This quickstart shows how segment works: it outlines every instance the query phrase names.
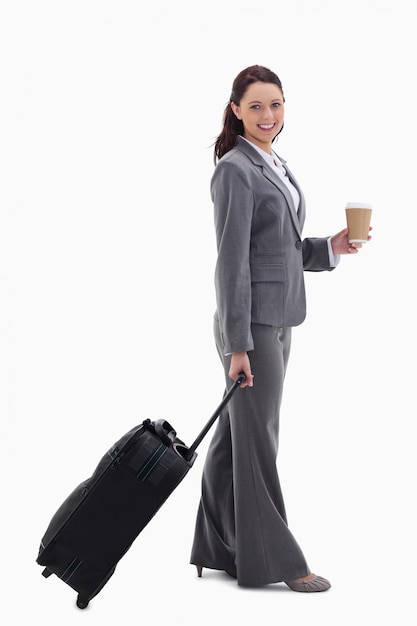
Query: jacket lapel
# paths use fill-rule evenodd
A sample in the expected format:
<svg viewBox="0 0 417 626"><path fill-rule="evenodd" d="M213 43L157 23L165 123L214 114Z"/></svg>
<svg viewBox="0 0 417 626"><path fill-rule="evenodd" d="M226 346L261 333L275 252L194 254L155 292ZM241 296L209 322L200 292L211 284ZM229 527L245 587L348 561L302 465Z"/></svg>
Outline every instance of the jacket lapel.
<svg viewBox="0 0 417 626"><path fill-rule="evenodd" d="M243 151L251 160L257 166L261 167L264 176L279 189L286 199L294 226L301 239L301 233L305 218L305 201L301 190L298 184L286 165L286 162L280 158L286 169L291 181L294 185L299 193L300 197L300 205L297 213L291 193L286 185L256 150L242 138L238 137L238 142L237 147Z"/></svg>
<svg viewBox="0 0 417 626"><path fill-rule="evenodd" d="M290 170L287 165L285 159L278 157L284 166L287 173L287 175L291 182L297 190L299 194L300 198L300 202L297 213L300 225L301 230L304 225L306 213L306 209L305 198L299 184ZM289 194L291 199L292 200L291 194ZM294 209L295 211L294 202L293 204Z"/></svg>

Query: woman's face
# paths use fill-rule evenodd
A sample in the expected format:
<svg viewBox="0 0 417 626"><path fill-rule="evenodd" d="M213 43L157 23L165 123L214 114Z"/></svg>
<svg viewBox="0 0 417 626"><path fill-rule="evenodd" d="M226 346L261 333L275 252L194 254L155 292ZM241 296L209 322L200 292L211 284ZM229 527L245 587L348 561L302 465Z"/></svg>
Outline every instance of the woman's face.
<svg viewBox="0 0 417 626"><path fill-rule="evenodd" d="M241 100L239 106L232 102L231 106L234 113L242 122L244 127L244 137L266 152L270 153L273 139L280 131L284 122L284 99L281 89L274 83L255 82L250 84Z"/></svg>

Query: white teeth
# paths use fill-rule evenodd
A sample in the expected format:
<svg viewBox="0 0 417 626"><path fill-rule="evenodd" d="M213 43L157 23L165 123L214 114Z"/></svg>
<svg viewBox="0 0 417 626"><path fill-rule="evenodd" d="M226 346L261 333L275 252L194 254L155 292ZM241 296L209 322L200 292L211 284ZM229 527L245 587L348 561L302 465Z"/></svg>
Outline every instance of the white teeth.
<svg viewBox="0 0 417 626"><path fill-rule="evenodd" d="M273 128L274 124L266 124L264 125L260 124L259 127L265 129L269 129Z"/></svg>

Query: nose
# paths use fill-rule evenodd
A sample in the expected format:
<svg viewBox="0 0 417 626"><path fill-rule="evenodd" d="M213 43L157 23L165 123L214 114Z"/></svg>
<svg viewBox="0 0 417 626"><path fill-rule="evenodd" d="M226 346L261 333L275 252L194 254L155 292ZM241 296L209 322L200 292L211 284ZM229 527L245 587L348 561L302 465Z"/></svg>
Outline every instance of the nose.
<svg viewBox="0 0 417 626"><path fill-rule="evenodd" d="M273 120L274 120L274 110L268 107L266 108L265 108L263 112L263 116L262 116L265 121L269 122Z"/></svg>

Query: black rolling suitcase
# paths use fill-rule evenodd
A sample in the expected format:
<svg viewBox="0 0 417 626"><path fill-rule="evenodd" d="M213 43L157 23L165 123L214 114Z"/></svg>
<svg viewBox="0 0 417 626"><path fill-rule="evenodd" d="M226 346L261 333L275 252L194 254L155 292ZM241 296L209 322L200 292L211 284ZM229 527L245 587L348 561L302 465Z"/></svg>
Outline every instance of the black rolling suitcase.
<svg viewBox="0 0 417 626"><path fill-rule="evenodd" d="M37 563L46 567L41 573L47 578L53 573L78 593L77 606L85 609L91 599L98 594L113 574L117 564L130 547L132 543L185 476L195 461L197 447L245 377L242 373L227 393L213 415L189 448L177 436L171 425L164 420L145 421L128 432L112 446L99 462L92 476L76 487L55 513L41 541Z"/></svg>

